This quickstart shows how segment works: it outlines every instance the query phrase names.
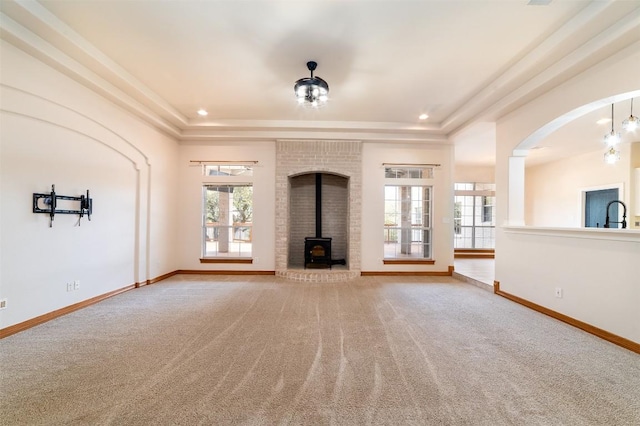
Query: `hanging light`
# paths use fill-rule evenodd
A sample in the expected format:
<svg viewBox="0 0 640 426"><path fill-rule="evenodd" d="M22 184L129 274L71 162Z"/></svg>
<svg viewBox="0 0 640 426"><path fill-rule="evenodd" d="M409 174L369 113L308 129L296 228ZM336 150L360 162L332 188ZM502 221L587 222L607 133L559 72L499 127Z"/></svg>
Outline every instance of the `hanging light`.
<svg viewBox="0 0 640 426"><path fill-rule="evenodd" d="M612 104L611 107L611 132L606 134L604 137L604 141L607 146L612 147L619 143L621 139L620 134L621 133L616 133L614 130L614 104Z"/></svg>
<svg viewBox="0 0 640 426"><path fill-rule="evenodd" d="M329 87L326 81L319 77L315 77L313 74L317 66L317 62L312 61L307 62L307 67L311 74L310 78L302 78L296 81L294 88L295 94L299 104L314 107L318 107L323 105L327 102L328 98Z"/></svg>
<svg viewBox="0 0 640 426"><path fill-rule="evenodd" d="M608 164L613 164L620 160L620 151L616 150L613 146L604 154L604 161Z"/></svg>
<svg viewBox="0 0 640 426"><path fill-rule="evenodd" d="M631 100L631 107L630 116L622 122L623 129L627 131L634 132L639 126L640 128L640 120L639 118L634 116L633 113L633 97Z"/></svg>

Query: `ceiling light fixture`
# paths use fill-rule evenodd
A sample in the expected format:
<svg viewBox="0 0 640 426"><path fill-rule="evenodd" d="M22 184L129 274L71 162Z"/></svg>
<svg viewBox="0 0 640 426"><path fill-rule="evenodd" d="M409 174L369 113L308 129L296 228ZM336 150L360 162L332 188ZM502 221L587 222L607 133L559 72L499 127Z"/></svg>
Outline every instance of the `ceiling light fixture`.
<svg viewBox="0 0 640 426"><path fill-rule="evenodd" d="M611 107L611 132L606 134L604 137L604 141L607 146L612 147L619 143L621 139L620 134L621 133L616 133L614 130L614 104L612 104Z"/></svg>
<svg viewBox="0 0 640 426"><path fill-rule="evenodd" d="M202 108L197 111L198 115L203 116L203 117L208 115L208 113L204 108L203 110Z"/></svg>
<svg viewBox="0 0 640 426"><path fill-rule="evenodd" d="M608 164L614 164L618 161L620 160L620 151L617 150L612 146L609 150L605 152L604 157L604 161Z"/></svg>
<svg viewBox="0 0 640 426"><path fill-rule="evenodd" d="M315 77L313 73L317 67L317 63L313 61L307 62L307 67L311 74L310 78L302 78L296 81L294 88L295 94L299 104L314 107L318 107L323 105L327 102L328 98L329 87L326 81L319 77Z"/></svg>
<svg viewBox="0 0 640 426"><path fill-rule="evenodd" d="M639 126L640 128L640 120L639 118L634 116L633 113L633 97L631 100L631 107L630 116L622 122L622 126L626 131L635 132L635 131Z"/></svg>
<svg viewBox="0 0 640 426"><path fill-rule="evenodd" d="M427 114L423 113L424 114L421 114L418 118L421 120L426 120L429 116Z"/></svg>

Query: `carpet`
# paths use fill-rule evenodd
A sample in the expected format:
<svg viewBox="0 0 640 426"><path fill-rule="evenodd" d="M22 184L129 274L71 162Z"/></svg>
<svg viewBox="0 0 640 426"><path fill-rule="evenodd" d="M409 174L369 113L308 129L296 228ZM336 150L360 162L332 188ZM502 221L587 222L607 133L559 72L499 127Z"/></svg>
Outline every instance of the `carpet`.
<svg viewBox="0 0 640 426"><path fill-rule="evenodd" d="M356 425L640 425L640 356L483 290L448 277L364 277L347 282L313 284L287 281L270 276L212 276L178 275L153 285L132 290L0 341L0 412L2 425L88 424L93 425Z"/></svg>

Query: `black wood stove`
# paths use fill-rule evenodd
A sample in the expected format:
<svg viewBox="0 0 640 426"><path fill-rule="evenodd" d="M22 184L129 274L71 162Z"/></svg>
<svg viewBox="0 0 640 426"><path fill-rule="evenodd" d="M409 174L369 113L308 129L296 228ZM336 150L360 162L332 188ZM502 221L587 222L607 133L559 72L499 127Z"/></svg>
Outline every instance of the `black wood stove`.
<svg viewBox="0 0 640 426"><path fill-rule="evenodd" d="M305 268L310 267L327 268L325 267L331 268L332 264L331 255L331 244L332 238L312 237L305 237Z"/></svg>

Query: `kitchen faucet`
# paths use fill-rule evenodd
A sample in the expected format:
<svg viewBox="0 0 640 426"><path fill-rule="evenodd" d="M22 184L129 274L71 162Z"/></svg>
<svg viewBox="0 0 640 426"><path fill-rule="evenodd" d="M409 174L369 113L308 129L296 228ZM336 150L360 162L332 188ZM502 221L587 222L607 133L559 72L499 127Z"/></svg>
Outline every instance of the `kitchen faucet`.
<svg viewBox="0 0 640 426"><path fill-rule="evenodd" d="M626 206L622 201L618 200L613 200L615 201L611 201L607 204L606 213L606 220L604 226L604 228L610 228L610 224L614 224L619 223L621 224L623 229L626 228L627 223L626 222L626 216L627 210ZM623 207L623 218L621 222L615 221L610 221L609 210L610 206L614 203L618 203L622 205Z"/></svg>

